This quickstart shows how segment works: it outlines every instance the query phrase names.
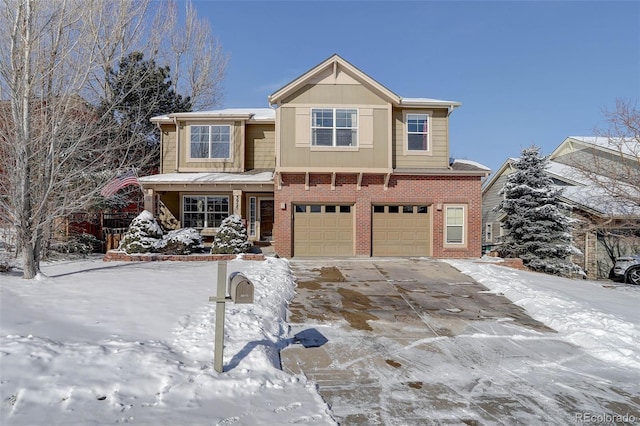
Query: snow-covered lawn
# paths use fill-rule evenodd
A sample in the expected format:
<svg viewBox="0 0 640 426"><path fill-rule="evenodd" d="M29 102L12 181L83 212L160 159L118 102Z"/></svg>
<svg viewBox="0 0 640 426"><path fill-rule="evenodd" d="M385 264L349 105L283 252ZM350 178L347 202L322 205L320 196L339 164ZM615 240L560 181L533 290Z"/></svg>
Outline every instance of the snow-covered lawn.
<svg viewBox="0 0 640 426"><path fill-rule="evenodd" d="M104 263L98 258L86 260L57 262L42 266L47 277L32 281L22 280L18 274L0 274L0 424L105 424L112 423L213 425L217 424L266 425L295 423L336 424L313 384L301 376L289 376L279 369L278 350L289 344L286 305L293 296L295 284L286 260L268 258L265 262L229 261L229 272L241 270L255 283L256 292L254 305L226 305L224 374L213 370L215 304L207 300L215 294L216 263L203 262ZM494 291L502 293L528 311L530 315L558 331L558 337L576 345L628 375L640 379L640 287L560 278L469 261L453 260L448 262ZM632 398L640 398L640 390Z"/></svg>
<svg viewBox="0 0 640 426"><path fill-rule="evenodd" d="M503 294L513 302L522 307L534 318L559 332L563 339L584 349L593 356L608 362L615 366L629 367L637 376L640 384L640 290L640 286L613 283L608 281L573 280L539 273L527 272L493 265L489 262L475 262L456 260L447 260L447 262L494 292Z"/></svg>
<svg viewBox="0 0 640 426"><path fill-rule="evenodd" d="M43 266L46 278L27 282L16 275L0 274L0 424L103 424L130 422L138 424L197 425L227 424L262 425L297 423L335 424L313 383L307 383L304 377L287 375L279 369L279 348L287 343L286 305L295 291L287 260L269 259L263 262L239 261L229 262L228 272L241 270L254 282L256 290L254 305L226 304L224 373L220 374L213 369L215 304L207 300L215 294L216 263L194 262L105 263L99 258L93 260L59 262Z"/></svg>

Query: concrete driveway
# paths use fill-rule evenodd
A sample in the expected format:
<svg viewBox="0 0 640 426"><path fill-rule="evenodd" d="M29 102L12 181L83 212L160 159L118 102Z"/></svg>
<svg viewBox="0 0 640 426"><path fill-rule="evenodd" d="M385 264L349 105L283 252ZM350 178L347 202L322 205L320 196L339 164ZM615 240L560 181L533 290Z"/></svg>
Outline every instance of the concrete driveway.
<svg viewBox="0 0 640 426"><path fill-rule="evenodd" d="M425 259L293 259L290 264L297 279L297 293L290 305L289 321L298 341L281 352L283 370L303 375L317 382L319 391L332 410L337 421L342 425L505 424L574 424L579 413L601 406L604 412L635 412L634 406L626 407L630 397L598 380L598 372L608 367L569 344L554 338L555 332L531 318L520 308L501 295L496 295L446 263Z"/></svg>

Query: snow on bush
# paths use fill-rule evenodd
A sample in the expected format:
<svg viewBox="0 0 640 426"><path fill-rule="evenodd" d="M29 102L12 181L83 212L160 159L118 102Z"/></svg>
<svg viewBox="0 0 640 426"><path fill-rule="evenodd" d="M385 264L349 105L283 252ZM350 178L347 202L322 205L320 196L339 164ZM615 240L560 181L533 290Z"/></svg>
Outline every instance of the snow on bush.
<svg viewBox="0 0 640 426"><path fill-rule="evenodd" d="M222 222L218 232L215 237L211 249L211 254L235 254L247 252L253 245L248 240L248 236L246 228L243 224L241 218L237 215L230 215Z"/></svg>
<svg viewBox="0 0 640 426"><path fill-rule="evenodd" d="M163 254L179 255L190 254L196 252L201 252L204 246L201 234L195 228L184 228L170 231L157 242L156 249Z"/></svg>
<svg viewBox="0 0 640 426"><path fill-rule="evenodd" d="M163 235L163 231L151 213L145 210L133 220L127 232L121 241L118 250L122 250L129 254L134 253L146 253L156 251L156 246Z"/></svg>

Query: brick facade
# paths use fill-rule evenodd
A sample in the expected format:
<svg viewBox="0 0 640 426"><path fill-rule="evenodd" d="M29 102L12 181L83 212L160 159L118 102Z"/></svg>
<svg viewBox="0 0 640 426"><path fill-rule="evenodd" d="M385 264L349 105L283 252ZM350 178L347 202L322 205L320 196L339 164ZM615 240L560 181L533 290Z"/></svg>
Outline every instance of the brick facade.
<svg viewBox="0 0 640 426"><path fill-rule="evenodd" d="M292 174L282 173L281 178L281 189L275 189L275 215L274 236L276 252L283 257L293 256L292 213L292 204L329 203L340 203L353 204L355 208L355 256L371 256L371 205L376 204L429 204L433 219L432 239L433 257L440 258L458 258L479 257L481 253L481 178L477 176L440 175L436 176L412 175L392 175L385 191L383 175L366 175L362 178L361 189L357 189L357 174L337 174L335 181L335 188L331 189L331 174L310 174L309 179L309 188L305 189L305 176L301 174ZM447 203L465 205L467 209L466 234L466 243L464 247L449 248L444 246L444 207Z"/></svg>

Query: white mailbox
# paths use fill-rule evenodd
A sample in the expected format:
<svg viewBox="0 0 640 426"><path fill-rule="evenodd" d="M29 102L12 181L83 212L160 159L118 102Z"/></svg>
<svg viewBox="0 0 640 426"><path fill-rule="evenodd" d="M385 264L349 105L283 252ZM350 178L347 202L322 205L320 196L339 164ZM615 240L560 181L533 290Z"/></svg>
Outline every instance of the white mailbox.
<svg viewBox="0 0 640 426"><path fill-rule="evenodd" d="M234 272L229 277L229 291L232 301L237 304L251 304L254 300L254 285L246 276L239 272Z"/></svg>

